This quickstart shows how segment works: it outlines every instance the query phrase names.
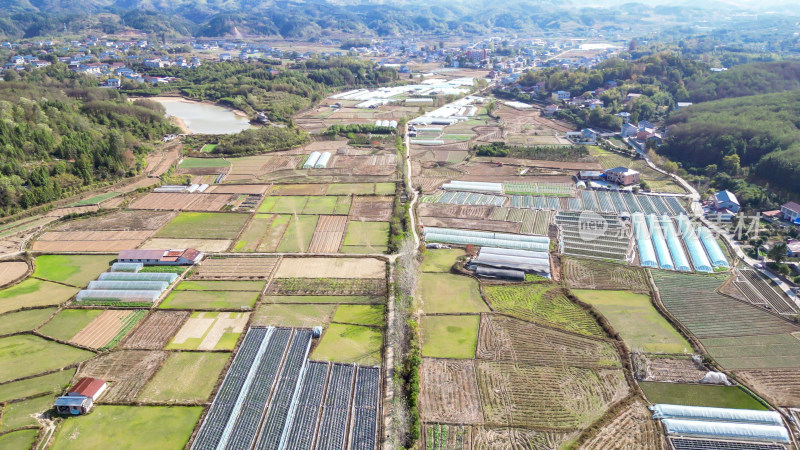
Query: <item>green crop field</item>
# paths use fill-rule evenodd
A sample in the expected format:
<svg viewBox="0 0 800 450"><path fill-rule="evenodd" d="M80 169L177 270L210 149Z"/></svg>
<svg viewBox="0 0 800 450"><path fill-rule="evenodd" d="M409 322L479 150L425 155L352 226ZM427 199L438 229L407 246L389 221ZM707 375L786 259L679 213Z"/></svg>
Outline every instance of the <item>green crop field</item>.
<svg viewBox="0 0 800 450"><path fill-rule="evenodd" d="M248 309L252 308L261 293L250 291L201 291L177 290L170 293L159 306L159 308L168 309L228 309L233 310Z"/></svg>
<svg viewBox="0 0 800 450"><path fill-rule="evenodd" d="M246 214L224 213L181 212L171 221L156 233L155 237L206 239L234 239L250 217Z"/></svg>
<svg viewBox="0 0 800 450"><path fill-rule="evenodd" d="M244 231L243 231L234 247L234 252L247 251L274 252L278 246L292 217L293 216L287 215L256 214L248 224Z"/></svg>
<svg viewBox="0 0 800 450"><path fill-rule="evenodd" d="M228 353L175 352L170 355L159 370L138 396L137 400L144 402L206 402L229 358Z"/></svg>
<svg viewBox="0 0 800 450"><path fill-rule="evenodd" d="M0 318L0 335L4 335L31 330L42 324L56 312L57 308L40 308L4 314Z"/></svg>
<svg viewBox="0 0 800 450"><path fill-rule="evenodd" d="M327 328L318 345L311 355L310 359L348 363L357 363L363 365L380 365L383 337L381 332L372 327L340 324L333 323Z"/></svg>
<svg viewBox="0 0 800 450"><path fill-rule="evenodd" d="M589 312L569 300L564 294L559 286L551 283L533 283L529 284L485 286L484 293L494 310L505 313L526 320L554 325L566 330L588 335L604 335L603 331Z"/></svg>
<svg viewBox="0 0 800 450"><path fill-rule="evenodd" d="M262 303L275 303L279 304L288 303L323 303L346 304L381 304L385 303L385 298L381 296L327 296L323 295L319 296L310 296L294 295L280 296L270 295L263 298Z"/></svg>
<svg viewBox="0 0 800 450"><path fill-rule="evenodd" d="M263 201L258 210L258 212L266 212L280 214L300 214L308 200L308 196L282 196L278 197L268 197Z"/></svg>
<svg viewBox="0 0 800 450"><path fill-rule="evenodd" d="M483 301L479 291L478 282L473 278L451 274L437 273L423 273L420 277L418 289L419 297L422 301L422 307L425 313L429 314L438 313L453 313L488 312L489 308Z"/></svg>
<svg viewBox="0 0 800 450"><path fill-rule="evenodd" d="M335 305L329 304L263 304L258 309L253 320L253 325L264 326L303 327L325 326L329 323L336 307Z"/></svg>
<svg viewBox="0 0 800 450"><path fill-rule="evenodd" d="M103 311L94 309L64 309L49 322L39 329L39 333L64 341L68 341L93 320L100 315Z"/></svg>
<svg viewBox="0 0 800 450"><path fill-rule="evenodd" d="M38 394L51 393L59 393L68 386L77 369L68 369L41 376L1 385L0 386L0 402L5 402L18 399L30 397Z"/></svg>
<svg viewBox="0 0 800 450"><path fill-rule="evenodd" d="M122 193L114 192L107 193L101 194L85 199L83 199L77 202L68 205L68 207L86 206L95 205L99 204L106 200L119 196Z"/></svg>
<svg viewBox="0 0 800 450"><path fill-rule="evenodd" d="M349 214L352 202L352 197L346 196L341 196L337 198L337 202L333 212L333 214L340 215L345 215Z"/></svg>
<svg viewBox="0 0 800 450"><path fill-rule="evenodd" d="M221 158L196 158L188 157L183 160L178 166L179 169L206 168L225 168L230 167L231 163Z"/></svg>
<svg viewBox="0 0 800 450"><path fill-rule="evenodd" d="M214 151L214 149L219 145L217 144L205 144L201 147L200 152L206 153L210 153Z"/></svg>
<svg viewBox="0 0 800 450"><path fill-rule="evenodd" d="M16 335L0 339L0 383L61 368L92 357L94 353L50 341L31 335Z"/></svg>
<svg viewBox="0 0 800 450"><path fill-rule="evenodd" d="M306 204L303 209L303 214L332 214L336 208L338 197L334 196L309 196Z"/></svg>
<svg viewBox="0 0 800 450"><path fill-rule="evenodd" d="M19 402L10 403L5 406L0 424L0 433L14 429L30 426L36 426L40 424L33 416L43 413L51 409L55 399L53 396L47 395L46 396L38 397Z"/></svg>
<svg viewBox="0 0 800 450"><path fill-rule="evenodd" d="M370 326L381 326L384 321L384 307L381 305L339 305L333 317L333 322L354 324Z"/></svg>
<svg viewBox="0 0 800 450"><path fill-rule="evenodd" d="M379 253L387 251L389 240L389 222L371 222L349 221L347 227L342 248L344 253L367 253L369 249L373 253ZM356 251L350 251L351 249Z"/></svg>
<svg viewBox="0 0 800 450"><path fill-rule="evenodd" d="M49 306L61 304L76 294L80 289L37 279L27 279L18 284L6 289L0 291L0 313L12 311L25 307Z"/></svg>
<svg viewBox="0 0 800 450"><path fill-rule="evenodd" d="M188 280L180 282L175 288L175 290L184 291L247 291L260 292L266 284L266 281L194 281Z"/></svg>
<svg viewBox="0 0 800 450"><path fill-rule="evenodd" d="M463 315L451 316L439 315L437 316L424 316L421 321L422 355L426 357L434 357L467 359L474 358L477 343L480 315Z"/></svg>
<svg viewBox="0 0 800 450"><path fill-rule="evenodd" d="M0 448L8 450L29 450L32 446L38 434L38 430L21 430L0 436Z"/></svg>
<svg viewBox="0 0 800 450"><path fill-rule="evenodd" d="M649 295L637 294L626 291L596 290L573 290L574 294L581 300L592 305L605 316L632 350L657 353L692 353L692 347L652 305Z"/></svg>
<svg viewBox="0 0 800 450"><path fill-rule="evenodd" d="M310 244L316 227L319 216L314 215L310 216L292 216L289 224L277 249L278 252L305 252Z"/></svg>
<svg viewBox="0 0 800 450"><path fill-rule="evenodd" d="M465 255L464 249L427 249L424 254L424 258L419 269L423 272L449 272L451 268L455 263L458 258Z"/></svg>
<svg viewBox="0 0 800 450"><path fill-rule="evenodd" d="M729 408L763 410L768 410L762 403L737 386L706 385L656 382L638 382L650 403L667 403L671 404Z"/></svg>
<svg viewBox="0 0 800 450"><path fill-rule="evenodd" d="M394 195L396 190L396 183L375 183L375 195Z"/></svg>
<svg viewBox="0 0 800 450"><path fill-rule="evenodd" d="M35 270L32 276L43 279L67 284L78 287L85 287L91 281L97 278L99 274L109 269L111 263L116 259L114 256L102 255L95 256L89 255L43 255L38 257L34 260Z"/></svg>
<svg viewBox="0 0 800 450"><path fill-rule="evenodd" d="M101 405L95 407L92 413L87 415L67 418L56 435L52 450L75 450L113 448L122 449L143 448L155 450L169 450L183 448L187 443L202 412L202 407L129 406Z"/></svg>

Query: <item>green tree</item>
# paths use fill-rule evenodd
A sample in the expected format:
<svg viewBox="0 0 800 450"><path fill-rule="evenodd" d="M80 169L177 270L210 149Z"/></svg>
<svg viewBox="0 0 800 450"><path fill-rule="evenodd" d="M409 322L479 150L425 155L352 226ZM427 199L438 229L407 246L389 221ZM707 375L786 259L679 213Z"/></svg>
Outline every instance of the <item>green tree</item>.
<svg viewBox="0 0 800 450"><path fill-rule="evenodd" d="M787 245L783 242L779 242L775 244L768 252L767 256L778 264L779 264L786 259L788 250Z"/></svg>

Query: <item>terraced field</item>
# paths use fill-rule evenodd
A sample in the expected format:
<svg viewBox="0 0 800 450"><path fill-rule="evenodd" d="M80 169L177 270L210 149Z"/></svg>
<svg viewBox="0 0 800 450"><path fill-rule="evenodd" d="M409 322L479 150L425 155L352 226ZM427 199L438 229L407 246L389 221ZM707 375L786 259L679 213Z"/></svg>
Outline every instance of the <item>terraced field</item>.
<svg viewBox="0 0 800 450"><path fill-rule="evenodd" d="M649 291L649 287L643 270L635 267L590 259L570 257L562 259L562 270L569 288L591 289L630 290L640 292Z"/></svg>
<svg viewBox="0 0 800 450"><path fill-rule="evenodd" d="M637 450L641 449L664 450L668 448L664 435L660 431L657 421L652 420L650 412L642 401L637 400L630 403L616 415L612 421L606 424L586 442L580 448L589 449L603 450L612 448L622 450Z"/></svg>

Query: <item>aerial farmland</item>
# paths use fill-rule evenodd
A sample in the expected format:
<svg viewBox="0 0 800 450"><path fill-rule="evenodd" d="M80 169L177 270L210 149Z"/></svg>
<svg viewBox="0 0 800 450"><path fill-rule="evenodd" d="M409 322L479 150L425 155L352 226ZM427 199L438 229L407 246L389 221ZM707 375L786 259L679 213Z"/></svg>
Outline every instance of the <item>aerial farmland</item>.
<svg viewBox="0 0 800 450"><path fill-rule="evenodd" d="M394 448L407 443L422 449L513 448L619 448L624 449L719 448L719 438L674 433L647 408L666 405L778 414L778 424L796 434L793 408L800 407L797 304L758 270L741 262L725 240L712 237L709 225L692 219L695 201L679 181L629 151L603 145L575 145L565 137L572 125L545 116L542 108L491 98L464 75L437 76L406 86L336 93L294 118L298 126L312 133L310 143L283 152L221 157L212 135L198 150L178 155L170 169L151 172L153 183L113 195L95 194L41 217L19 219L0 240L0 442L21 442L16 448L363 449ZM86 414L58 415L53 404L83 378L103 380L106 386ZM651 188L591 184L579 179L578 171L600 172L622 166L636 170ZM791 443L731 439L731 448L788 449Z"/></svg>

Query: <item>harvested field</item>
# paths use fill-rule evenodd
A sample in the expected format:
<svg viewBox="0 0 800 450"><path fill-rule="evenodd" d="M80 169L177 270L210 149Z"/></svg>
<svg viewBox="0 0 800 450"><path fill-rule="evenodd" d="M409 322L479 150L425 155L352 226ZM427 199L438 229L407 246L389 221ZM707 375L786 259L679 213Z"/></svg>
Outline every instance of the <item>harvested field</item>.
<svg viewBox="0 0 800 450"><path fill-rule="evenodd" d="M637 292L649 292L649 286L643 270L638 268L612 262L568 257L564 257L562 261L562 272L570 288L587 289L630 290Z"/></svg>
<svg viewBox="0 0 800 450"><path fill-rule="evenodd" d="M570 331L586 335L605 336L605 334L590 313L568 299L561 287L552 283L531 283L519 285L488 285L484 287L484 294L494 310L508 314L521 319L548 324Z"/></svg>
<svg viewBox="0 0 800 450"><path fill-rule="evenodd" d="M216 312L196 312L191 315L166 347L168 349L197 350L232 350L249 319L249 313Z"/></svg>
<svg viewBox="0 0 800 450"><path fill-rule="evenodd" d="M483 420L473 360L450 360L423 358L421 372L421 385L420 400L423 420L427 422L434 422L464 424L481 424Z"/></svg>
<svg viewBox="0 0 800 450"><path fill-rule="evenodd" d="M520 224L512 222L474 219L475 220L443 217L420 217L420 222L422 226L431 227L453 228L493 232L514 233L519 233Z"/></svg>
<svg viewBox="0 0 800 450"><path fill-rule="evenodd" d="M233 194L181 193L159 193L153 192L133 201L129 207L133 209L153 210L188 211L200 211L211 212L220 211L223 207L236 198Z"/></svg>
<svg viewBox="0 0 800 450"><path fill-rule="evenodd" d="M496 314L484 314L479 332L476 359L501 360L523 364L530 364L560 366L566 363L571 366L589 368L619 367L621 364L615 348L609 343L602 340L591 339L547 328L528 322Z"/></svg>
<svg viewBox="0 0 800 450"><path fill-rule="evenodd" d="M210 213L182 212L154 235L160 238L212 239L232 239L236 237L249 219L249 215L232 213Z"/></svg>
<svg viewBox="0 0 800 450"><path fill-rule="evenodd" d="M155 310L121 343L121 348L126 349L162 349L182 325L185 320L189 317L190 313L185 311L169 311Z"/></svg>
<svg viewBox="0 0 800 450"><path fill-rule="evenodd" d="M418 213L420 217L441 217L471 219L488 219L494 207L490 206L472 205L445 204L433 203L420 203L418 209Z"/></svg>
<svg viewBox="0 0 800 450"><path fill-rule="evenodd" d="M307 196L311 195L324 196L328 189L328 184L280 184L270 186L268 190L268 195L300 196Z"/></svg>
<svg viewBox="0 0 800 450"><path fill-rule="evenodd" d="M560 448L567 442L574 437L575 433L561 433L549 431L547 432L521 428L497 428L485 426L476 426L472 428L471 439L472 448L481 449L487 449L491 448L543 450Z"/></svg>
<svg viewBox="0 0 800 450"><path fill-rule="evenodd" d="M282 259L281 263L275 274L275 278L385 278L386 274L385 263L378 259L370 258L295 258L286 257Z"/></svg>
<svg viewBox="0 0 800 450"><path fill-rule="evenodd" d="M237 258L208 258L201 263L190 279L194 280L265 280L269 279L279 261L279 257L239 257Z"/></svg>
<svg viewBox="0 0 800 450"><path fill-rule="evenodd" d="M226 239L190 239L168 238L152 238L139 247L141 249L154 249L187 248L193 248L205 252L225 252L232 245L232 240Z"/></svg>
<svg viewBox="0 0 800 450"><path fill-rule="evenodd" d="M309 253L334 253L338 251L343 238L347 223L347 216L320 215L315 231L308 249Z"/></svg>
<svg viewBox="0 0 800 450"><path fill-rule="evenodd" d="M179 139L170 144L163 145L160 150L150 154L146 158L147 165L145 169L146 173L153 177L159 177L168 171L176 161L180 158L182 146Z"/></svg>
<svg viewBox="0 0 800 450"><path fill-rule="evenodd" d="M800 369L800 346L798 342L797 334L779 333L781 334L755 335L700 339L708 352L720 365L730 370L792 368Z"/></svg>
<svg viewBox="0 0 800 450"><path fill-rule="evenodd" d="M124 350L102 354L82 365L78 373L77 377L93 377L103 379L110 383L106 392L100 400L100 403L129 402L134 400L144 386L166 359L169 353L162 351Z"/></svg>
<svg viewBox="0 0 800 450"><path fill-rule="evenodd" d="M389 221L391 217L393 208L393 197L363 197L355 196L353 200L349 213L350 217L354 220L363 221Z"/></svg>
<svg viewBox="0 0 800 450"><path fill-rule="evenodd" d="M27 263L23 261L9 261L7 262L0 262L0 285L6 285L21 279L27 273L29 268Z"/></svg>
<svg viewBox="0 0 800 450"><path fill-rule="evenodd" d="M641 449L664 450L669 449L664 436L661 432L657 421L653 420L650 412L642 401L637 399L629 404L616 415L612 421L606 424L580 448L603 450L611 448L622 450L637 450Z"/></svg>
<svg viewBox="0 0 800 450"><path fill-rule="evenodd" d="M635 361L637 372L637 378L641 374L643 381L671 382L698 383L708 371L708 369L695 363L690 356L682 357L650 357L646 354L640 353L634 353L631 358Z"/></svg>
<svg viewBox="0 0 800 450"><path fill-rule="evenodd" d="M337 295L349 296L354 295L358 296L371 295L386 295L387 288L385 279L343 278L275 278L267 290L267 294L274 295Z"/></svg>
<svg viewBox="0 0 800 450"><path fill-rule="evenodd" d="M734 372L740 379L759 394L772 403L782 407L796 407L800 406L800 372L796 369L773 369L771 370L747 370Z"/></svg>
<svg viewBox="0 0 800 450"><path fill-rule="evenodd" d="M154 231L146 230L144 231L84 231L46 232L39 236L32 244L32 251L49 252L65 252L76 251L99 252L117 252L121 250L136 248L152 235Z"/></svg>
<svg viewBox="0 0 800 450"><path fill-rule="evenodd" d="M259 184L243 184L239 185L216 185L212 186L203 193L218 194L243 194L264 195L267 191L269 185Z"/></svg>
<svg viewBox="0 0 800 450"><path fill-rule="evenodd" d="M143 315L142 311L122 310L106 310L85 327L72 337L69 342L78 345L91 348L100 348L104 347L108 344L126 328L130 329L136 322L131 323L134 319L138 320Z"/></svg>
<svg viewBox="0 0 800 450"><path fill-rule="evenodd" d="M624 398L629 391L621 369L608 369L598 370L573 367L554 367L517 364L511 362L478 360L476 364L477 376L486 424L505 426L523 426L567 429L584 428L602 416L611 404Z"/></svg>
<svg viewBox="0 0 800 450"><path fill-rule="evenodd" d="M94 231L99 230L112 231L157 230L163 226L175 217L176 213L169 211L115 211L111 213L85 219L75 220L68 221L53 227L50 231Z"/></svg>

